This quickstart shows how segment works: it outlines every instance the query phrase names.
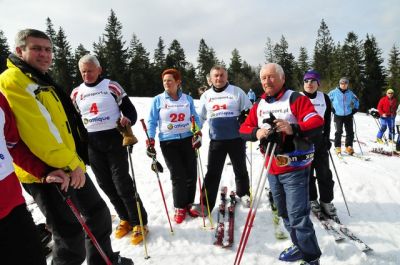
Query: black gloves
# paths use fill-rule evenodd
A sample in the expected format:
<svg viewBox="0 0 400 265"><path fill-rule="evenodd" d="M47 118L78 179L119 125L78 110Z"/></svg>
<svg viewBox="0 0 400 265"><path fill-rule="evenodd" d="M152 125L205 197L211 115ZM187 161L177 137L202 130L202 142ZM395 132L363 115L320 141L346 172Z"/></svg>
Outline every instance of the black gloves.
<svg viewBox="0 0 400 265"><path fill-rule="evenodd" d="M376 110L370 110L370 115L376 119L379 119L380 117L380 115L378 111Z"/></svg>
<svg viewBox="0 0 400 265"><path fill-rule="evenodd" d="M270 117L263 120L264 125L265 124L269 124L270 126L269 133L267 137L260 140L260 151L264 154L265 154L268 143L276 143L278 147L282 145L282 135L281 133L276 131L274 120L276 120L276 117L271 113L270 112ZM272 149L271 147L267 154L269 154Z"/></svg>
<svg viewBox="0 0 400 265"><path fill-rule="evenodd" d="M163 168L161 164L157 161L153 161L153 163L151 165L151 170L157 173L158 172L163 173Z"/></svg>
<svg viewBox="0 0 400 265"><path fill-rule="evenodd" d="M246 109L248 110L243 110L237 118L240 125L245 121L249 113L250 109Z"/></svg>
<svg viewBox="0 0 400 265"><path fill-rule="evenodd" d="M261 153L265 154L268 143L271 143L270 148L270 149L268 152L269 155L272 150L272 147L275 142L277 145L275 152L275 153L279 153L278 152L279 147L282 145L282 135L280 132L276 132L276 130L274 129L272 129L267 137L260 140L260 149Z"/></svg>
<svg viewBox="0 0 400 265"><path fill-rule="evenodd" d="M358 112L358 109L354 108L353 107L351 115L352 114L353 115Z"/></svg>
<svg viewBox="0 0 400 265"><path fill-rule="evenodd" d="M155 155L156 157L156 151L154 147L155 143L155 140L152 138L148 139L150 140L146 140L147 149L146 150L147 156L150 156L148 157L153 158Z"/></svg>

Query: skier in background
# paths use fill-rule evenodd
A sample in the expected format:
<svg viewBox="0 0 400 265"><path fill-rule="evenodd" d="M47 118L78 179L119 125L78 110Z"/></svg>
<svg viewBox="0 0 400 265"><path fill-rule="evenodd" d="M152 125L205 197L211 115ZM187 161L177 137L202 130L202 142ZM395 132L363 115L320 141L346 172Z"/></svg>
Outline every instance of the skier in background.
<svg viewBox="0 0 400 265"><path fill-rule="evenodd" d="M254 103L256 100L256 96L253 90L250 88L247 94L248 97L252 104L254 104Z"/></svg>
<svg viewBox="0 0 400 265"><path fill-rule="evenodd" d="M311 210L315 212L322 210L329 216L336 216L336 209L332 202L334 195L334 183L331 171L329 167L329 150L332 145L330 141L331 115L331 103L328 95L318 90L320 86L320 74L314 70L308 70L303 77L304 85L302 94L306 95L310 100L318 114L324 119L323 133L314 137L310 138L314 145L315 150L314 159L312 162L309 179L309 190ZM316 185L316 181L318 183L319 199L318 203L318 194Z"/></svg>
<svg viewBox="0 0 400 265"><path fill-rule="evenodd" d="M354 114L358 111L359 107L359 101L357 97L349 88L349 79L346 77L342 77L339 81L339 86L330 91L328 94L332 104L332 112L334 115L334 121L336 130L334 144L336 153L339 154L341 153L341 139L343 131L343 126L344 126L346 133L345 145L346 149L345 150L347 154L352 155L354 154L353 143L354 138L353 119Z"/></svg>
<svg viewBox="0 0 400 265"><path fill-rule="evenodd" d="M389 131L389 142L394 144L395 137L394 139L395 131L395 120L396 114L397 100L394 96L394 89L388 89L385 96L382 97L379 101L377 107L380 117L379 122L380 120L380 126L379 130L377 134L377 143L384 144L382 138L387 128Z"/></svg>

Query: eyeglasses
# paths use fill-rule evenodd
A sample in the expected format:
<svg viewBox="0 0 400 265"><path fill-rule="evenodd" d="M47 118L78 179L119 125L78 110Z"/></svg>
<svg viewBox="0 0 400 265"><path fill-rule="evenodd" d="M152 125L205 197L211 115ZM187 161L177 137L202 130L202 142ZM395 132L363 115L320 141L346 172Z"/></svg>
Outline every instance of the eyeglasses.
<svg viewBox="0 0 400 265"><path fill-rule="evenodd" d="M389 94L395 94L392 92L388 92L390 93L386 93Z"/></svg>
<svg viewBox="0 0 400 265"><path fill-rule="evenodd" d="M348 84L348 82L340 82L341 86L342 85Z"/></svg>
<svg viewBox="0 0 400 265"><path fill-rule="evenodd" d="M305 78L304 83L310 83L317 82L317 80L315 79L306 79Z"/></svg>

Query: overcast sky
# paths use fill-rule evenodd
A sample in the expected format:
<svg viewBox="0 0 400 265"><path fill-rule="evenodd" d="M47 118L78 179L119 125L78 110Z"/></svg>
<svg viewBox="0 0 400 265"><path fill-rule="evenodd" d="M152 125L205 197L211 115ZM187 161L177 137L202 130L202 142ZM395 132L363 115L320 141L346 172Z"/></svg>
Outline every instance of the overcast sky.
<svg viewBox="0 0 400 265"><path fill-rule="evenodd" d="M11 48L16 31L27 27L45 30L45 20L49 16L58 32L60 25L64 30L73 49L81 42L87 50L92 50L92 45L103 33L112 8L115 12L117 17L122 24L124 39L128 45L134 32L152 56L160 35L163 39L167 49L173 39L177 39L184 49L188 61L196 64L200 38L204 38L208 46L214 49L218 57L229 64L232 50L237 47L242 58L254 66L265 62L264 47L269 36L274 44L284 35L289 44L289 50L297 57L300 46L306 48L311 57L321 20L324 19L335 42L343 43L348 32L354 31L360 39L364 39L367 33L376 37L385 59L394 44L399 48L400 42L400 0L365 1L361 0L333 0L329 1L315 0L280 0L276 1L264 0L148 0L144 1L134 0L107 0L88 1L82 0L28 0L24 1L8 0L0 0L0 29L4 32Z"/></svg>

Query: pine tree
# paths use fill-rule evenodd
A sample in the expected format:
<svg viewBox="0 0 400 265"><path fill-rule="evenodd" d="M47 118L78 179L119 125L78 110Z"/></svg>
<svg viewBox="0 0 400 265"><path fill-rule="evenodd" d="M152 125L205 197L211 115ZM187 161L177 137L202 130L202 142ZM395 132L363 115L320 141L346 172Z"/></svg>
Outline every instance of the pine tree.
<svg viewBox="0 0 400 265"><path fill-rule="evenodd" d="M274 45L273 45L271 40L268 36L265 46L264 50L265 58L265 63L276 63L276 60L274 52Z"/></svg>
<svg viewBox="0 0 400 265"><path fill-rule="evenodd" d="M198 55L199 55L197 60L198 64L197 68L198 76L197 80L202 84L207 84L206 76L210 71L211 68L218 63L215 53L213 49L207 46L204 39L201 39L200 42L199 46Z"/></svg>
<svg viewBox="0 0 400 265"><path fill-rule="evenodd" d="M56 54L57 52L57 47L55 47L55 43L54 45L56 38L56 31L54 30L54 26L50 18L48 17L47 16L46 23L46 33L49 37L50 38L53 45L53 54ZM54 59L53 62L48 71L48 72L52 77L53 75Z"/></svg>
<svg viewBox="0 0 400 265"><path fill-rule="evenodd" d="M174 68L180 71L183 73L187 64L186 57L183 49L178 41L179 40L174 39L171 43L169 48L168 49L168 53L166 57L166 67L169 68Z"/></svg>
<svg viewBox="0 0 400 265"><path fill-rule="evenodd" d="M385 78L384 69L382 65L383 61L381 55L382 53L378 46L374 36L370 37L367 33L366 39L364 43L365 67L364 84L364 88L360 96L360 110L365 111L372 107L376 107L380 97L385 88Z"/></svg>
<svg viewBox="0 0 400 265"><path fill-rule="evenodd" d="M158 44L157 42L157 47L154 51L154 63L155 67L160 69L160 70L165 68L165 56L166 58L165 51L165 46L162 37L159 37Z"/></svg>
<svg viewBox="0 0 400 265"><path fill-rule="evenodd" d="M296 81L294 75L294 68L295 64L294 57L291 53L288 52L288 43L283 35L282 36L279 44L278 42L274 47L274 55L278 64L281 65L284 70L285 74L285 83L287 87L291 88L296 87Z"/></svg>
<svg viewBox="0 0 400 265"><path fill-rule="evenodd" d="M73 88L73 78L71 74L74 72L74 58L72 57L70 45L66 39L66 36L63 29L60 27L58 32L55 37L54 44L55 49L53 61L53 69L52 76L56 83L60 85L65 90L68 95L70 94Z"/></svg>
<svg viewBox="0 0 400 265"><path fill-rule="evenodd" d="M342 47L340 43L341 42L338 42L335 47L333 53L332 66L333 64L333 75L331 83L331 87L334 88L334 87L338 87L340 78L344 76L345 76L345 65L342 63L346 60L345 59Z"/></svg>
<svg viewBox="0 0 400 265"><path fill-rule="evenodd" d="M57 33L56 32L54 29L54 26L50 18L48 16L46 19L46 33L50 38L53 43L55 42Z"/></svg>
<svg viewBox="0 0 400 265"><path fill-rule="evenodd" d="M79 44L74 53L74 68L72 78L73 76L73 86L74 88L78 86L83 81L79 70L79 66L78 64L80 59L85 55L91 53L81 44Z"/></svg>
<svg viewBox="0 0 400 265"><path fill-rule="evenodd" d="M310 65L307 50L305 47L300 47L298 59L297 63L299 70L303 73L304 73L311 68Z"/></svg>
<svg viewBox="0 0 400 265"><path fill-rule="evenodd" d="M93 44L93 51L99 62L102 68L102 76L107 77L109 77L108 67L108 62L106 54L106 47L105 40L104 36L100 37L99 38L97 44L95 41Z"/></svg>
<svg viewBox="0 0 400 265"><path fill-rule="evenodd" d="M191 95L193 97L198 94L197 93L197 88L201 86L201 83L197 80L196 75L196 68L191 63L187 63L186 68L183 74L182 81L182 91L187 94Z"/></svg>
<svg viewBox="0 0 400 265"><path fill-rule="evenodd" d="M154 55L152 67L152 71L153 77L154 87L152 87L152 90L155 91L162 89L163 85L162 86L161 74L163 70L164 70L166 66L166 62L165 47L162 37L159 37L157 45L157 47L154 51Z"/></svg>
<svg viewBox="0 0 400 265"><path fill-rule="evenodd" d="M1 73L6 69L7 69L6 65L6 61L10 52L9 45L8 47L6 36L5 38L4 34L2 30L0 30L0 73Z"/></svg>
<svg viewBox="0 0 400 265"><path fill-rule="evenodd" d="M238 50L235 48L232 52L231 54L232 58L231 56L230 64L228 70L228 77L231 83L232 83L237 86L240 86L243 82L243 77L241 76L242 64L242 59L240 55Z"/></svg>
<svg viewBox="0 0 400 265"><path fill-rule="evenodd" d="M335 66L334 56L335 46L328 27L323 19L322 20L320 26L318 30L316 44L315 42L313 61L312 65L314 69L320 73L323 81L326 87L331 87L338 83L334 75L334 64Z"/></svg>
<svg viewBox="0 0 400 265"><path fill-rule="evenodd" d="M105 28L104 39L104 54L105 60L102 64L103 69L105 68L108 75L111 79L121 84L124 88L128 86L127 80L126 76L127 76L126 70L128 53L126 48L124 48L125 42L122 35L122 24L118 20L114 12L111 8L111 13L107 20L107 24Z"/></svg>
<svg viewBox="0 0 400 265"><path fill-rule="evenodd" d="M135 34L133 34L128 51L129 55L128 71L129 75L129 87L126 87L126 91L129 96L154 96L156 93L156 91L152 91L154 84L151 73L149 54Z"/></svg>
<svg viewBox="0 0 400 265"><path fill-rule="evenodd" d="M262 92L262 90L258 75L259 74L259 70L257 71L249 64L245 61L243 61L242 65L241 74L242 74L244 78L243 82L240 87L245 91L247 92L251 87L256 94L256 95L260 95Z"/></svg>
<svg viewBox="0 0 400 265"><path fill-rule="evenodd" d="M301 91L303 87L303 77L305 72L311 68L310 65L306 48L304 47L300 47L298 60L294 67L294 84L295 84L293 88L299 91Z"/></svg>
<svg viewBox="0 0 400 265"><path fill-rule="evenodd" d="M395 45L394 44L389 54L388 66L387 75L387 84L388 84L387 88L391 88L396 92L394 93L398 95L400 87L400 53L399 48Z"/></svg>
<svg viewBox="0 0 400 265"><path fill-rule="evenodd" d="M353 32L349 32L346 38L342 48L342 54L345 59L342 63L344 68L344 72L342 74L346 76L350 79L350 86L355 94L360 97L363 89L363 83L364 67L363 54L362 43L358 40L358 36Z"/></svg>

